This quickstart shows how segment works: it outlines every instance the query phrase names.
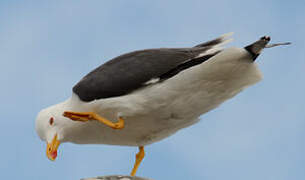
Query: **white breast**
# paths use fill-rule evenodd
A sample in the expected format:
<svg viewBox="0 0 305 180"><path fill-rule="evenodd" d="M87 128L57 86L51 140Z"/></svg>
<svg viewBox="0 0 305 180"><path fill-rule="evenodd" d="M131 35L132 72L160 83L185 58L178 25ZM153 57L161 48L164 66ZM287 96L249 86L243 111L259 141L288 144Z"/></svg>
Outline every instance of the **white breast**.
<svg viewBox="0 0 305 180"><path fill-rule="evenodd" d="M115 121L119 115L125 119L126 127L122 130L114 130L104 125L97 122L90 122L83 126L82 132L86 132L83 138L73 139L69 140L75 143L94 143L137 146L142 145L146 145L160 140L174 133L178 130L198 122L198 117L216 107L226 100L231 98L248 86L258 82L261 78L261 74L256 65L252 62L251 57L244 49L236 48L228 48L205 62L201 64L183 71L171 78L161 83L152 84L144 88L124 96L99 100L89 103L84 103L87 108L92 110L109 119ZM80 101L76 97L72 101Z"/></svg>

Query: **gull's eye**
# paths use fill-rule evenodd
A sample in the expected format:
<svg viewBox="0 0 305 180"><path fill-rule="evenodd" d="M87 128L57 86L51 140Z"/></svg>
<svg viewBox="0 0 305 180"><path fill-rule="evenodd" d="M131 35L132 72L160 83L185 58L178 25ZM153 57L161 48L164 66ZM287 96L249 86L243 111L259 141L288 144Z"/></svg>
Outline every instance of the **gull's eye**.
<svg viewBox="0 0 305 180"><path fill-rule="evenodd" d="M49 120L49 124L52 125L54 124L54 118L52 116Z"/></svg>

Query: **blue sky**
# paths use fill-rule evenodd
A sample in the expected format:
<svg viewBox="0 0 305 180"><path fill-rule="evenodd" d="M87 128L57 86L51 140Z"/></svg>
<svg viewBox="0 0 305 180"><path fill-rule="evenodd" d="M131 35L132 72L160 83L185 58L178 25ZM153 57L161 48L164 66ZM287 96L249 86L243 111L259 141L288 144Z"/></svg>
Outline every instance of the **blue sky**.
<svg viewBox="0 0 305 180"><path fill-rule="evenodd" d="M229 45L242 47L256 40L263 35L270 35L273 42L292 41L292 46L265 50L257 61L264 74L263 81L243 92L233 99L201 117L202 121L194 126L180 131L173 136L146 148L146 156L138 172L139 176L149 177L156 180L179 179L203 179L220 180L224 179L247 180L267 179L271 180L300 179L305 178L305 78L304 74L305 64L305 28L304 13L305 1L298 0L294 1L274 0L240 1L222 0L209 1L191 0L186 1L158 0L146 2L140 0L128 1L124 0L110 1L92 0L88 1L72 0L61 1L4 0L0 1L0 25L1 105L1 144L0 179L17 179L21 178L50 180L59 179L71 180L109 174L130 174L137 148L115 146L62 144L59 150L59 158L54 162L50 162L45 155L45 143L41 141L36 134L34 127L35 118L40 109L67 99L71 94L71 89L78 80L95 67L116 56L130 51L147 48L191 46L218 36L224 33L233 31L235 40Z"/></svg>

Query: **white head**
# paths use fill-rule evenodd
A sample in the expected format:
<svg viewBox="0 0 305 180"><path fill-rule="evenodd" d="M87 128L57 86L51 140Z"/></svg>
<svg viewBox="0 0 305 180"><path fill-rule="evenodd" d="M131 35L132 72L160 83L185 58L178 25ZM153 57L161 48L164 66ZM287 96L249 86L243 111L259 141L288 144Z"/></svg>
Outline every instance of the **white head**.
<svg viewBox="0 0 305 180"><path fill-rule="evenodd" d="M64 130L67 125L68 121L67 120L64 116L62 116L65 103L61 103L56 105L55 105L42 110L39 112L36 121L36 131L40 138L47 143L46 155L50 160L54 160L57 156L57 150L61 142L65 141L65 137Z"/></svg>

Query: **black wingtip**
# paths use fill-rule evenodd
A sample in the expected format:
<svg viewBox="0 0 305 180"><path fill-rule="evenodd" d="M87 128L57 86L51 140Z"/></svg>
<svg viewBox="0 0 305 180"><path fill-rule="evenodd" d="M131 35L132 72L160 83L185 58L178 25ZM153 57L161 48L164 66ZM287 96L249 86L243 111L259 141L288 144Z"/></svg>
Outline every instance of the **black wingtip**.
<svg viewBox="0 0 305 180"><path fill-rule="evenodd" d="M270 42L269 41L271 40L270 36L264 36L259 39L261 40Z"/></svg>
<svg viewBox="0 0 305 180"><path fill-rule="evenodd" d="M257 41L245 47L246 50L252 55L253 59L254 62L256 59L260 54L263 49L264 49L271 39L270 36L264 36L262 37Z"/></svg>

